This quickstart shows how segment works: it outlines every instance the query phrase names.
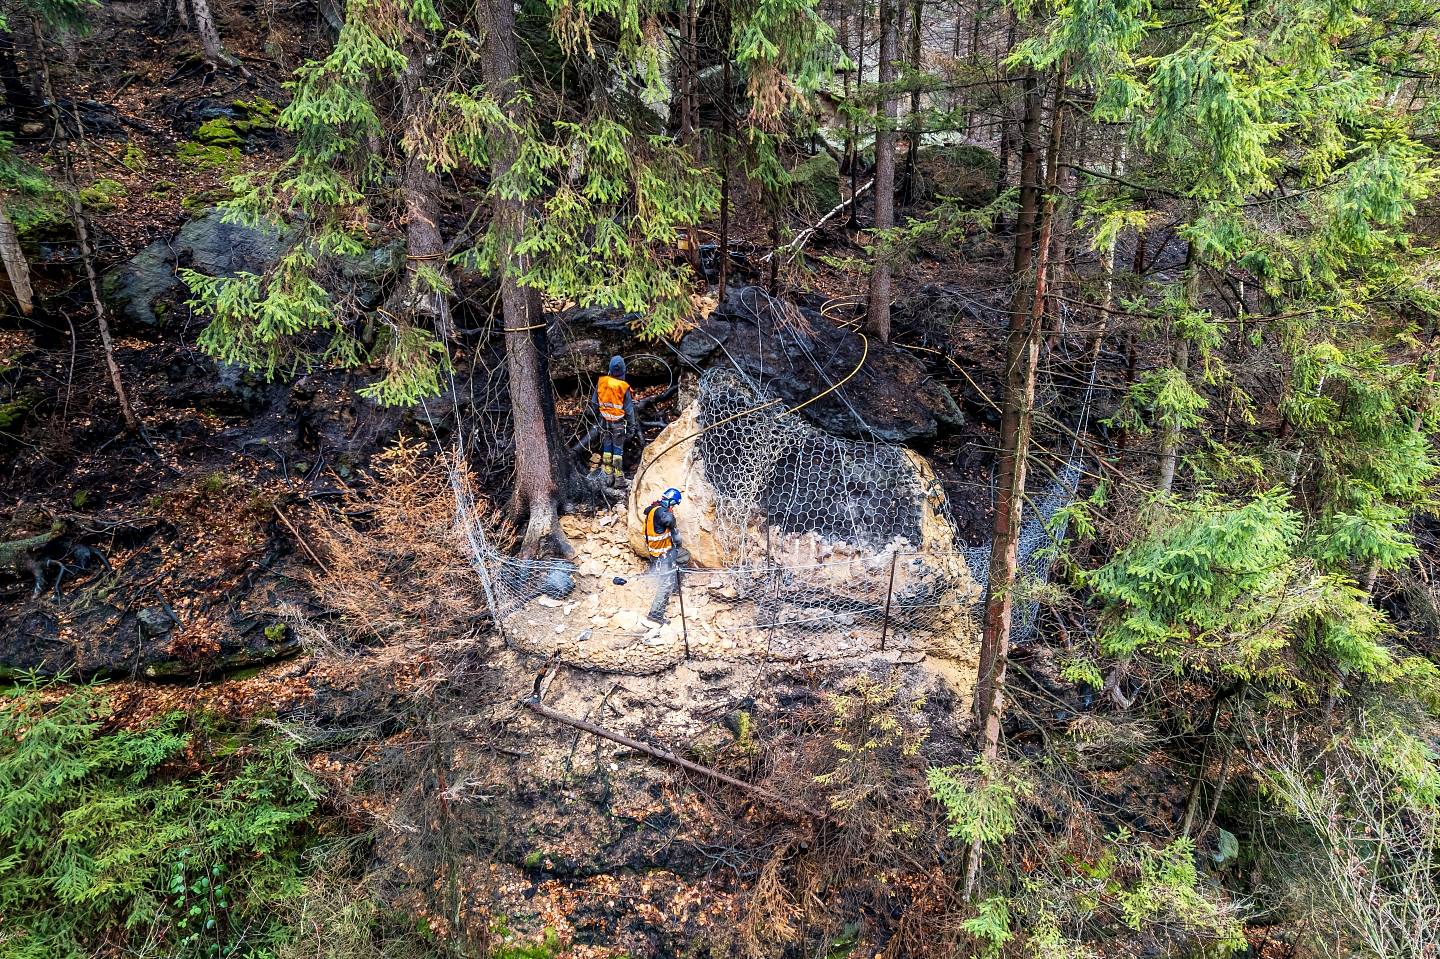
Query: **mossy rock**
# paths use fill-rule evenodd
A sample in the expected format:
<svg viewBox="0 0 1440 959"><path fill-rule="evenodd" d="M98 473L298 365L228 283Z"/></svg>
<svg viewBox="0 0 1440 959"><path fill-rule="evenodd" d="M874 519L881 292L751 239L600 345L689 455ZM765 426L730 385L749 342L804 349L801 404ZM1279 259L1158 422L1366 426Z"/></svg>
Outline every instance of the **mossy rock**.
<svg viewBox="0 0 1440 959"><path fill-rule="evenodd" d="M239 99L232 101L232 107L245 118L235 122L236 127L242 131L269 129L274 127L279 114L279 107L272 101L264 97L258 96L251 100Z"/></svg>
<svg viewBox="0 0 1440 959"><path fill-rule="evenodd" d="M199 126L194 135L194 140L200 144L216 147L231 147L238 148L243 145L243 140L236 126L236 121L225 118L217 118L206 121Z"/></svg>
<svg viewBox="0 0 1440 959"><path fill-rule="evenodd" d="M126 187L118 181L102 177L89 185L80 189L79 197L83 206L91 211L104 211L113 209L117 200L129 194Z"/></svg>
<svg viewBox="0 0 1440 959"><path fill-rule="evenodd" d="M204 191L184 198L181 202L182 208L193 213L200 213L215 207L222 202L234 198L234 192L224 185L213 189Z"/></svg>
<svg viewBox="0 0 1440 959"><path fill-rule="evenodd" d="M995 197L995 185L999 170L998 156L988 149L968 144L946 144L921 148L918 160L920 194L927 198L951 197L976 206L989 202Z"/></svg>
<svg viewBox="0 0 1440 959"><path fill-rule="evenodd" d="M143 150L134 143L128 145L121 159L123 165L133 172L143 172L147 165L147 159Z"/></svg>
<svg viewBox="0 0 1440 959"><path fill-rule="evenodd" d="M798 162L790 171L793 194L802 211L819 216L841 203L838 162L827 153L822 152Z"/></svg>
<svg viewBox="0 0 1440 959"><path fill-rule="evenodd" d="M239 146L226 146L202 143L195 141L188 141L181 144L177 152L177 158L184 164L198 170L206 170L217 169L227 171L234 171L238 165L240 158Z"/></svg>

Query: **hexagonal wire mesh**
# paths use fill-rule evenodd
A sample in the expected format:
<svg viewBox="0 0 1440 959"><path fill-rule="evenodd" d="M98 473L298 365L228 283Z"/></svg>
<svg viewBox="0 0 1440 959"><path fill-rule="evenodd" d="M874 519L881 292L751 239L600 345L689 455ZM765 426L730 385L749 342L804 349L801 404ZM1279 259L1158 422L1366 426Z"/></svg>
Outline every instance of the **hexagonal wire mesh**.
<svg viewBox="0 0 1440 959"><path fill-rule="evenodd" d="M931 649L937 636L974 635L973 614L987 579L990 548L957 544L944 493L901 446L834 438L795 416L777 415L775 397L733 370L715 369L700 378L695 453L715 494L714 536L724 558L721 569L676 571L669 563L619 576L566 561L514 559L491 550L460 474L452 472L459 527L496 620L512 640L536 652L560 651L623 671L637 659L624 651L640 643L669 649L683 642L684 655L724 657L757 654L779 659L818 659L859 655L889 644L900 649ZM1081 465L1073 456L1042 497L1034 501L1022 529L1019 551L1023 576L1044 579L1053 545L1063 540L1065 529L1048 529L1051 518L1075 497ZM681 632L660 633L648 621L663 620L677 592L683 590ZM1038 606L1030 601L1016 610L1016 626L1024 633L1033 628ZM812 561L796 563L797 547Z"/></svg>

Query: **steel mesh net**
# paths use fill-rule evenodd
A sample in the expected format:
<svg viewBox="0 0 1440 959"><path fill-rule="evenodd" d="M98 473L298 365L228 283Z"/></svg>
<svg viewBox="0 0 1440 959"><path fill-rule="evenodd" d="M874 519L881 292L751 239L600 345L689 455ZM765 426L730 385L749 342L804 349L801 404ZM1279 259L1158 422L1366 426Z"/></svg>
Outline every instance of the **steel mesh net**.
<svg viewBox="0 0 1440 959"><path fill-rule="evenodd" d="M713 533L722 561L711 568L652 567L630 548L625 516L617 512L562 520L577 553L576 560L524 560L490 549L472 495L457 470L454 476L458 524L495 620L509 642L529 652L559 655L573 665L631 674L655 673L688 658L818 661L919 653L939 655L968 667L975 661L977 606L982 597L991 550L959 544L943 491L923 460L899 446L834 438L785 410L774 396L733 371L713 369L701 378L695 404L693 450L713 491ZM1072 461L1027 512L1019 551L1026 576L1043 577L1053 546L1065 533L1046 524L1073 497L1081 469ZM1032 629L1038 606L1029 601L1016 609L1016 627ZM663 625L650 618L658 597L666 596Z"/></svg>

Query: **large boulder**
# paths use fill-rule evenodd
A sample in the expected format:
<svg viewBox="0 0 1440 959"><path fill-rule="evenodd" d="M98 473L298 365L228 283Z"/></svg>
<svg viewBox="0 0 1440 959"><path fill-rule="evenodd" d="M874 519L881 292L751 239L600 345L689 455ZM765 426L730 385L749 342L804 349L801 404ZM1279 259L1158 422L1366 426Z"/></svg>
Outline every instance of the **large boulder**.
<svg viewBox="0 0 1440 959"><path fill-rule="evenodd" d="M122 318L142 326L162 326L177 297L181 299L188 295L177 271L184 267L206 275L228 277L243 273L263 274L275 264L291 241L291 232L228 222L220 209L211 209L183 225L173 239L154 241L128 261L109 272L104 279L104 293ZM380 302L381 280L403 267L403 247L397 242L381 246L354 257L330 258L325 265L326 280L344 288L348 297L366 307Z"/></svg>
<svg viewBox="0 0 1440 959"><path fill-rule="evenodd" d="M639 316L601 307L586 307L567 310L553 319L547 332L552 377L557 381L574 380L589 382L606 372L608 361L612 355L624 355L628 364L628 375L631 380L664 382L671 377L677 365L676 357L664 345L643 342L633 324Z"/></svg>
<svg viewBox="0 0 1440 959"><path fill-rule="evenodd" d="M941 144L922 148L918 157L920 195L933 199L946 198L958 200L965 205L980 206L993 200L999 173L999 160L995 153L985 148L968 144Z"/></svg>
<svg viewBox="0 0 1440 959"><path fill-rule="evenodd" d="M729 290L726 298L700 325L686 334L676 349L689 363L730 366L780 397L789 407L805 404L798 413L829 435L899 444L932 440L942 431L963 427L965 417L944 385L933 379L921 362L906 351L857 334L852 325L840 325L816 311L799 308L772 298L758 287L740 287Z"/></svg>
<svg viewBox="0 0 1440 959"><path fill-rule="evenodd" d="M839 166L837 160L828 153L821 152L800 161L790 170L791 187L805 215L818 218L838 206L841 202Z"/></svg>
<svg viewBox="0 0 1440 959"><path fill-rule="evenodd" d="M645 556L643 512L668 486L683 490L684 498L676 513L680 542L690 554L690 566L707 569L734 569L759 563L802 568L831 590L860 587L869 592L890 572L893 557L906 557L896 568L896 595L923 589L975 590L960 550L941 485L924 457L903 447L850 441L829 436L783 412L785 408L729 371L715 371L703 378L697 398L645 450L627 501L627 525L631 549Z"/></svg>
<svg viewBox="0 0 1440 959"><path fill-rule="evenodd" d="M262 273L277 261L284 247L286 235L279 231L226 222L220 210L210 210L200 217L186 223L172 241L156 240L129 261L107 274L104 284L106 294L122 317L134 323L146 326L162 326L163 315L157 315L157 302L165 295L183 288L176 269L187 267L208 275L232 276L240 272Z"/></svg>

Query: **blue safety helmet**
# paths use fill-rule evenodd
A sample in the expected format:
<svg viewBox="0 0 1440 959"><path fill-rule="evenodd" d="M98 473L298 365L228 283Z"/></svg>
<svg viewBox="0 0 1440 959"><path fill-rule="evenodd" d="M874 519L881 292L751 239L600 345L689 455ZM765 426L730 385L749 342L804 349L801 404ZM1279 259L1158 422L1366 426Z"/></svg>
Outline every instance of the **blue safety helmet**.
<svg viewBox="0 0 1440 959"><path fill-rule="evenodd" d="M675 488L668 488L662 495L661 500L673 506L677 505L681 502L682 496L681 491Z"/></svg>
<svg viewBox="0 0 1440 959"><path fill-rule="evenodd" d="M615 355L610 358L608 368L608 373L610 376L623 379L626 374L626 363L622 356Z"/></svg>

